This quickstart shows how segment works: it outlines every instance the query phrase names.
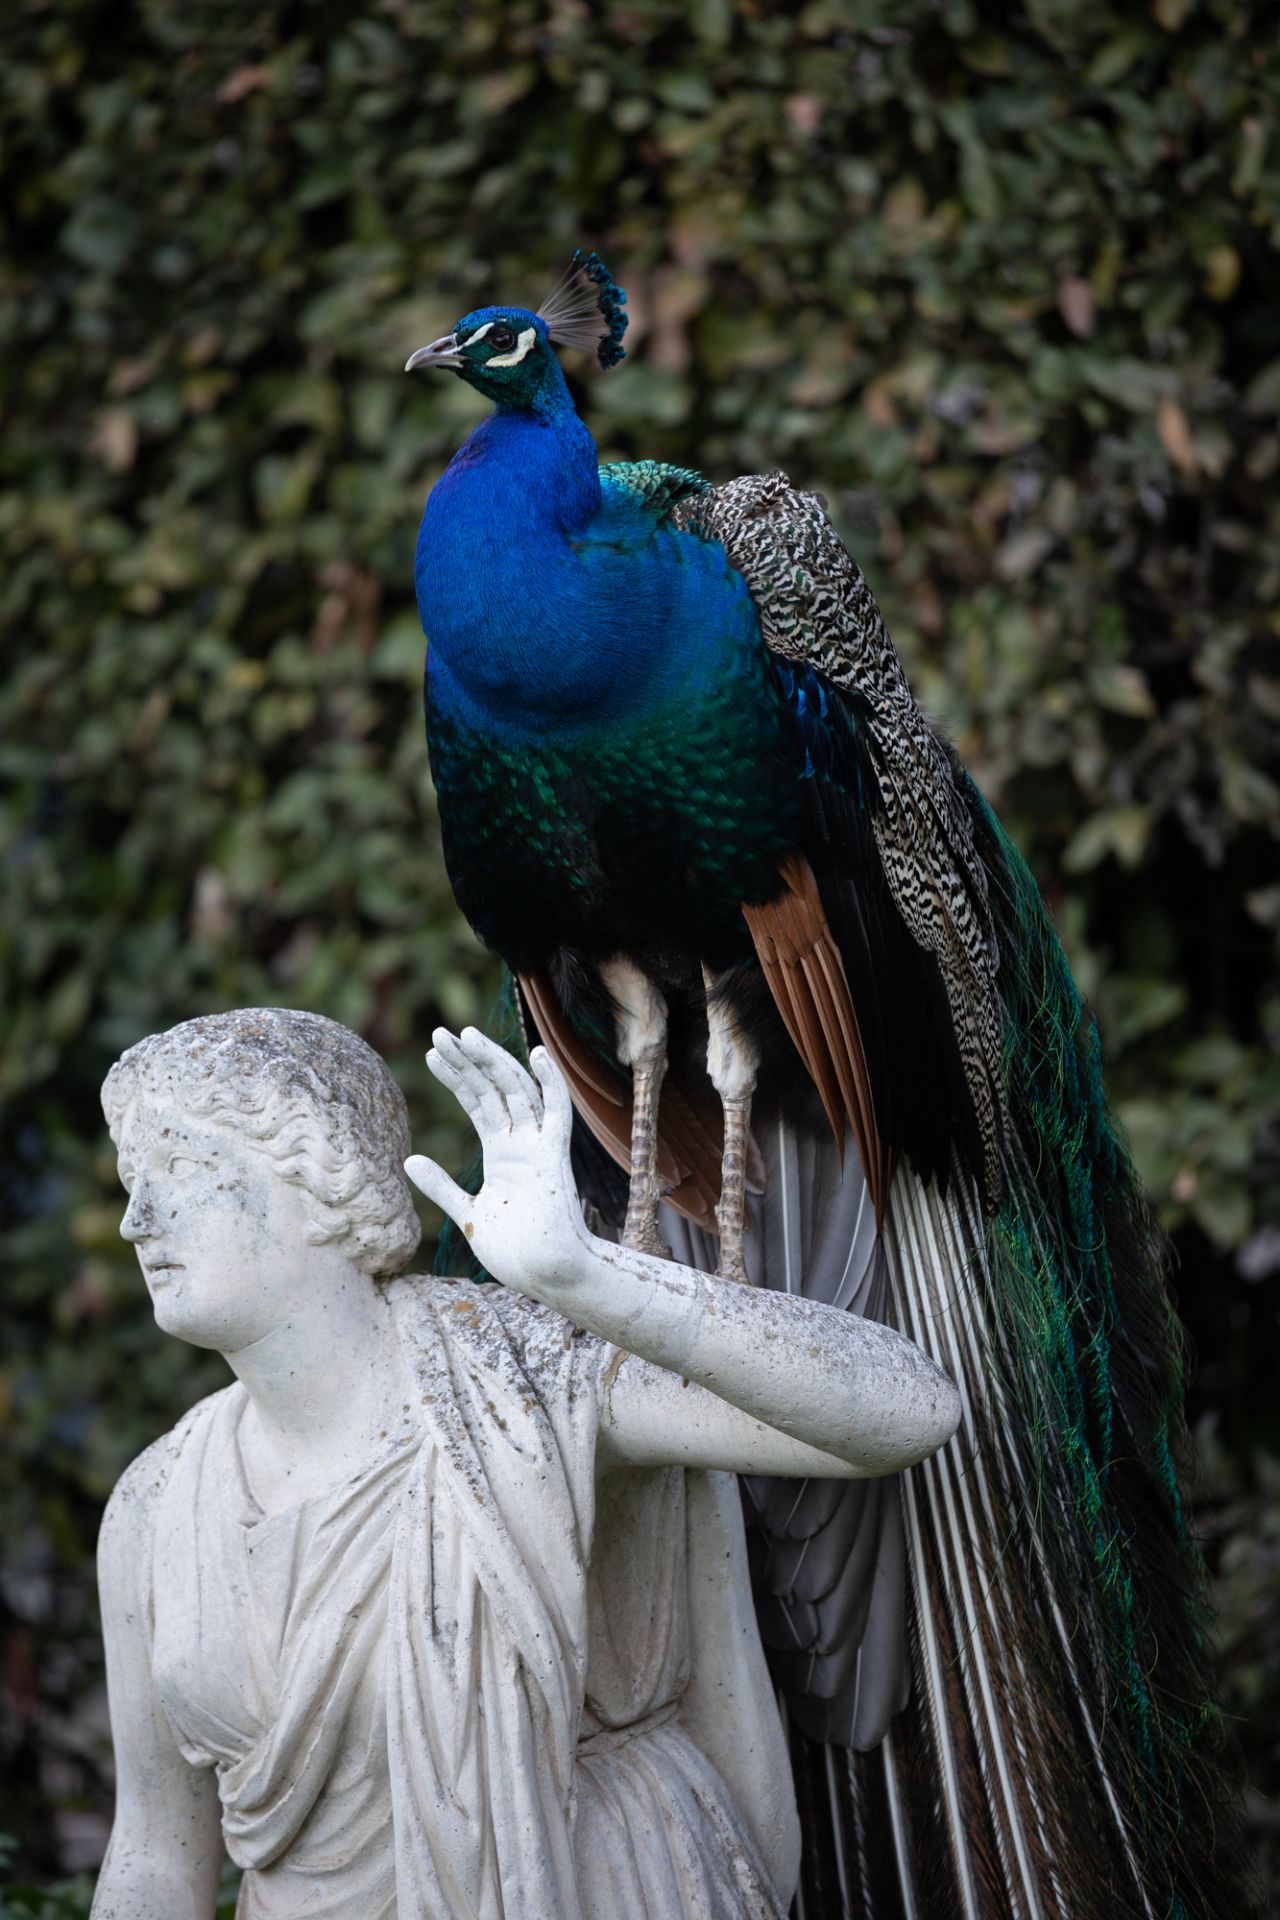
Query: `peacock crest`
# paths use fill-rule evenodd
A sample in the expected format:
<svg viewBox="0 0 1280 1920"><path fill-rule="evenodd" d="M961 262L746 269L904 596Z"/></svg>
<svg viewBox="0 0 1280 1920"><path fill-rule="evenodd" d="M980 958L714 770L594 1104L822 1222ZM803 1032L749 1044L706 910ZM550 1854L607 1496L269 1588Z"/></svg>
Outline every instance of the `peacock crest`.
<svg viewBox="0 0 1280 1920"><path fill-rule="evenodd" d="M626 292L618 286L597 253L577 249L566 272L537 309L537 316L546 324L551 342L583 351L594 351L603 370L609 370L626 355L622 342L628 324Z"/></svg>

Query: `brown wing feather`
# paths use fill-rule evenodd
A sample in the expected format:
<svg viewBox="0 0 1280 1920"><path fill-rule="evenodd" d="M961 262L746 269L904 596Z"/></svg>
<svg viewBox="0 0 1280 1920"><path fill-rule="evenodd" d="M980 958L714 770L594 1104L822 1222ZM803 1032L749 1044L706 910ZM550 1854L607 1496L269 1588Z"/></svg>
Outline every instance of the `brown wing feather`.
<svg viewBox="0 0 1280 1920"><path fill-rule="evenodd" d="M631 1166L632 1097L629 1084L594 1057L569 1022L545 973L517 974L517 981L540 1040L565 1075L576 1111L605 1151L629 1175ZM719 1104L714 1095L698 1099L668 1077L663 1087L659 1108L659 1174L667 1201L685 1218L713 1234L717 1231L715 1208L720 1189L723 1125Z"/></svg>
<svg viewBox="0 0 1280 1920"><path fill-rule="evenodd" d="M846 1118L858 1146L877 1218L881 1220L889 1182L889 1159L878 1129L864 1047L841 956L826 919L815 877L804 856L793 852L779 867L785 890L775 901L763 906L744 905L743 912L774 1001L817 1090L838 1143L842 1146Z"/></svg>

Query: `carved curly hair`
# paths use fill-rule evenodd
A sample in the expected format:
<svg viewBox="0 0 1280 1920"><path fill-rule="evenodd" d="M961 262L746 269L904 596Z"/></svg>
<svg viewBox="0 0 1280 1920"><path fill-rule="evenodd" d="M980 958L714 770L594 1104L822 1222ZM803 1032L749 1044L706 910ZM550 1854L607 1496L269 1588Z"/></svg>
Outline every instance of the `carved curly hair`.
<svg viewBox="0 0 1280 1920"><path fill-rule="evenodd" d="M358 1268L374 1277L389 1277L404 1268L420 1240L420 1227L401 1164L411 1148L406 1102L383 1062L363 1040L337 1022L308 1012L282 1009L252 1009L192 1019L132 1046L111 1069L102 1088L102 1104L113 1141L119 1149L129 1109L141 1099L165 1097L193 1116L232 1131L273 1162L282 1179L306 1193L310 1242L342 1246Z"/></svg>

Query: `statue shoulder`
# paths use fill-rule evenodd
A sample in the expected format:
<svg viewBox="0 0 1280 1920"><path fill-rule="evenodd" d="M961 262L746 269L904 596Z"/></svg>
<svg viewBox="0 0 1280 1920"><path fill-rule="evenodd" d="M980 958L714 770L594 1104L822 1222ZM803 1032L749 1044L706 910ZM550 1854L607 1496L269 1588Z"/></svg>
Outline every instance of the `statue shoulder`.
<svg viewBox="0 0 1280 1920"><path fill-rule="evenodd" d="M577 1327L552 1308L499 1283L433 1276L406 1276L389 1283L388 1292L402 1334L422 1338L426 1328L497 1362L500 1352L513 1359L535 1379L543 1375L588 1374L602 1371L614 1350L595 1335Z"/></svg>
<svg viewBox="0 0 1280 1920"><path fill-rule="evenodd" d="M237 1382L199 1401L169 1430L138 1455L119 1478L106 1504L98 1544L100 1578L109 1577L113 1569L127 1564L148 1548L154 1529L155 1512L175 1466L191 1439L203 1428L229 1396L244 1393Z"/></svg>

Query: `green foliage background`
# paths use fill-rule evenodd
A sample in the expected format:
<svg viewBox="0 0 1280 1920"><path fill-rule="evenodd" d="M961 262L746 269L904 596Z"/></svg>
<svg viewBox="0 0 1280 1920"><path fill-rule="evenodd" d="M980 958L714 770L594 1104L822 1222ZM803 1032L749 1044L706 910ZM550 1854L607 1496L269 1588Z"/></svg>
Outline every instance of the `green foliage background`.
<svg viewBox="0 0 1280 1920"><path fill-rule="evenodd" d="M90 1554L102 1501L125 1461L222 1375L221 1364L157 1338L127 1250L96 1087L124 1045L177 1019L237 1004L298 1003L355 1025L389 1058L410 1096L422 1149L456 1162L460 1131L419 1063L432 1024L484 1017L495 971L451 908L419 723L420 638L409 582L421 498L480 410L460 383L401 376L405 356L488 296L536 300L578 243L598 244L632 295L631 357L606 381L581 364L581 398L604 455L667 457L719 476L777 465L824 490L883 603L915 681L1027 851L1105 1029L1112 1087L1181 1259L1176 1288L1201 1356L1194 1405L1207 1441L1201 1509L1222 1599L1222 1676L1250 1763L1259 1844L1274 1850L1280 1726L1277 1125L1277 786L1280 403L1280 13L1251 0L816 0L794 7L698 0L316 4L12 0L0 31L0 505L3 1197L8 1217L0 1382L5 1825L36 1882L91 1862L107 1791Z"/></svg>

